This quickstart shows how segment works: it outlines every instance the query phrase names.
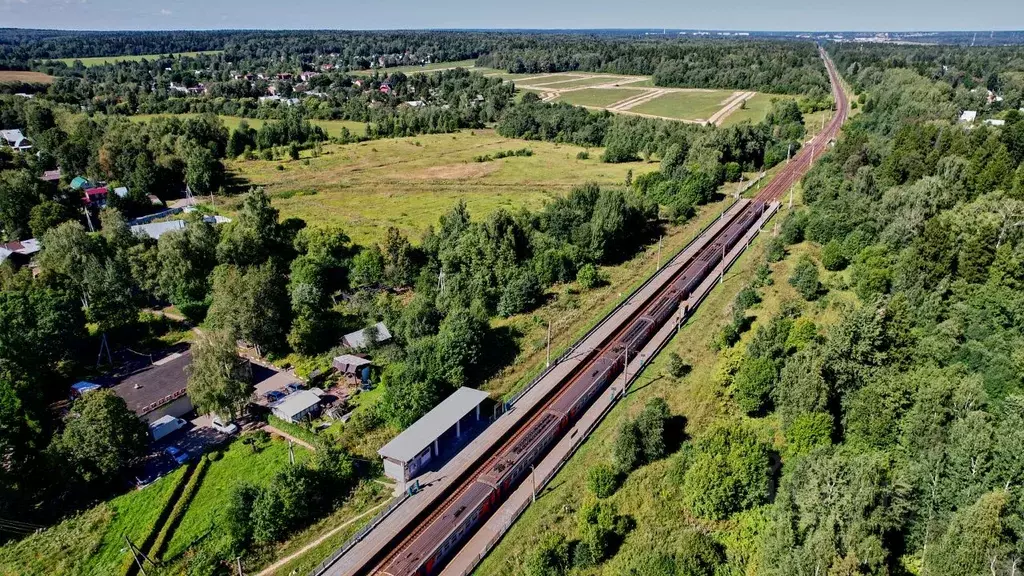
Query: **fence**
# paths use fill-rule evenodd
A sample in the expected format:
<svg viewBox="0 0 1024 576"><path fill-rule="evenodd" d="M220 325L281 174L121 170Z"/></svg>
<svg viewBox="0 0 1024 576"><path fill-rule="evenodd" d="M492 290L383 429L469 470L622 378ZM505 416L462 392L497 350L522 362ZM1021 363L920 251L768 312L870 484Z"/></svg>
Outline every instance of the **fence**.
<svg viewBox="0 0 1024 576"><path fill-rule="evenodd" d="M389 515L410 497L407 491L400 496L392 500L388 507L379 513L368 523L361 529L354 534L345 544L317 566L311 573L312 576L320 576L331 566L354 546L364 539L366 535L382 522Z"/></svg>

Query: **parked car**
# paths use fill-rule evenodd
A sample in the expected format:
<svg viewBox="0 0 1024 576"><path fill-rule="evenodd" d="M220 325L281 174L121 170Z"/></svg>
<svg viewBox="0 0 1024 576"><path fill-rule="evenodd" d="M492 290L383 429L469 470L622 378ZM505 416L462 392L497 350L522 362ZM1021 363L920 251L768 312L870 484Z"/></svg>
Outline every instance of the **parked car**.
<svg viewBox="0 0 1024 576"><path fill-rule="evenodd" d="M165 453L172 458L175 462L179 464L183 464L187 462L191 458L190 454L186 451L179 448L175 446L170 446L165 449Z"/></svg>
<svg viewBox="0 0 1024 576"><path fill-rule="evenodd" d="M238 432L239 428L235 423L229 421L225 423L219 416L213 416L211 420L211 426L219 432L230 435Z"/></svg>
<svg viewBox="0 0 1024 576"><path fill-rule="evenodd" d="M286 396L283 392L277 390L273 390L264 394L264 396L268 402L276 402L282 399Z"/></svg>
<svg viewBox="0 0 1024 576"><path fill-rule="evenodd" d="M185 420L168 415L166 415L151 423L149 429L154 441L157 441L166 436L184 427L187 423Z"/></svg>

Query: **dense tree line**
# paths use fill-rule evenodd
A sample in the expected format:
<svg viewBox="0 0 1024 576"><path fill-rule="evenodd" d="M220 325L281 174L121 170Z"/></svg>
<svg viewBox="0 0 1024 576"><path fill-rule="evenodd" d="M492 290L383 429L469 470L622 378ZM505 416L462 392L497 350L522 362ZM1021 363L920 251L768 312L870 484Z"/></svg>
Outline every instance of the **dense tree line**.
<svg viewBox="0 0 1024 576"><path fill-rule="evenodd" d="M499 68L514 73L544 73L570 71L580 71L635 75L652 75L656 85L704 88L729 88L793 94L828 93L828 81L814 45L810 42L695 40L685 39L632 41L581 36L568 38L536 35L527 37L514 45L498 47L477 58L477 66Z"/></svg>

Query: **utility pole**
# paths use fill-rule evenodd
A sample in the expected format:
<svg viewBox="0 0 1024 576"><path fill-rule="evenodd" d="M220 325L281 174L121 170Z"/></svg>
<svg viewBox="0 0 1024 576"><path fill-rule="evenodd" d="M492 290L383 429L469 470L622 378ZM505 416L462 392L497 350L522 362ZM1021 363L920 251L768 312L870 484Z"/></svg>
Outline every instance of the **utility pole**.
<svg viewBox="0 0 1024 576"><path fill-rule="evenodd" d="M84 207L83 210L87 219L87 222L90 232L95 232L95 231L91 218L90 212L88 207Z"/></svg>
<svg viewBox="0 0 1024 576"><path fill-rule="evenodd" d="M787 164L789 164L791 158L792 150L792 143L790 143L788 148L787 157Z"/></svg>
<svg viewBox="0 0 1024 576"><path fill-rule="evenodd" d="M725 259L726 253L726 247L724 241L722 244L722 258L720 266L720 276L719 283L724 282L724 271L726 263Z"/></svg>
<svg viewBox="0 0 1024 576"><path fill-rule="evenodd" d="M126 535L123 535L135 562L138 567L140 572L143 576L147 576L142 560L140 560L140 556L144 559L155 565L141 550L136 547Z"/></svg>
<svg viewBox="0 0 1024 576"><path fill-rule="evenodd" d="M289 455L290 463L293 467L295 465L294 452L294 447L293 441L289 439L288 443L289 449Z"/></svg>
<svg viewBox="0 0 1024 576"><path fill-rule="evenodd" d="M663 236L662 234L659 238L658 253L658 264L657 269L660 270L661 268L662 242L663 244Z"/></svg>
<svg viewBox="0 0 1024 576"><path fill-rule="evenodd" d="M236 557L237 575L238 576L243 576L243 574L240 562L240 557Z"/></svg>

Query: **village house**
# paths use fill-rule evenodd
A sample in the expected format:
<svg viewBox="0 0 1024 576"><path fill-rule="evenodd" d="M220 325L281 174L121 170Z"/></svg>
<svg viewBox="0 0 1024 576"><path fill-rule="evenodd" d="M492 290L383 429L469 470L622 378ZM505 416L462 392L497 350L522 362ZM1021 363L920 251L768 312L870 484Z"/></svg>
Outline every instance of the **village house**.
<svg viewBox="0 0 1024 576"><path fill-rule="evenodd" d="M0 140L2 140L5 145L18 152L23 152L31 149L33 144L24 136L20 129L11 129L9 130L0 130Z"/></svg>

